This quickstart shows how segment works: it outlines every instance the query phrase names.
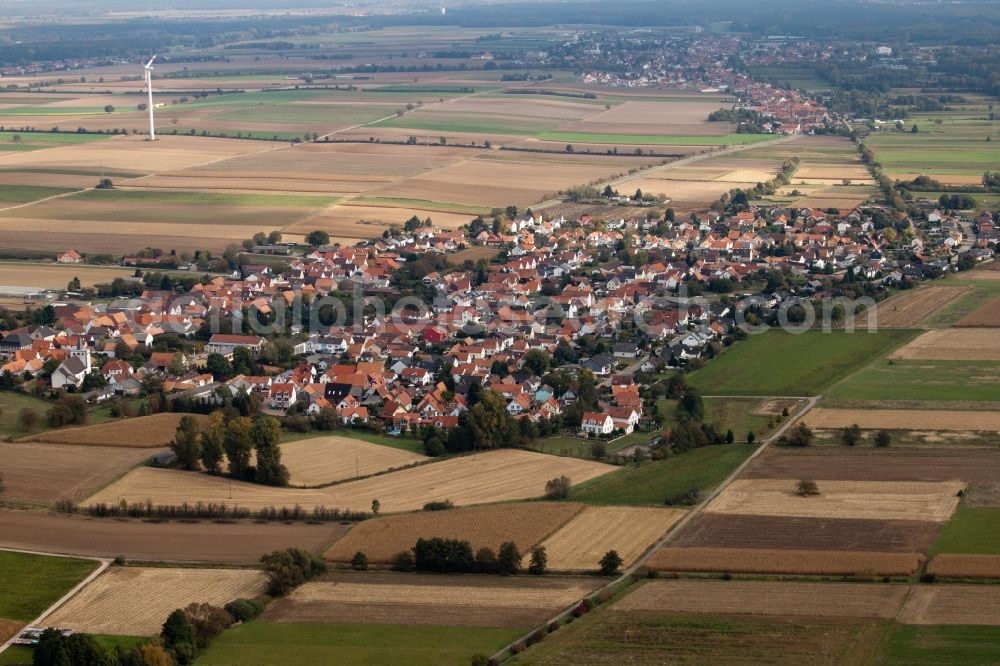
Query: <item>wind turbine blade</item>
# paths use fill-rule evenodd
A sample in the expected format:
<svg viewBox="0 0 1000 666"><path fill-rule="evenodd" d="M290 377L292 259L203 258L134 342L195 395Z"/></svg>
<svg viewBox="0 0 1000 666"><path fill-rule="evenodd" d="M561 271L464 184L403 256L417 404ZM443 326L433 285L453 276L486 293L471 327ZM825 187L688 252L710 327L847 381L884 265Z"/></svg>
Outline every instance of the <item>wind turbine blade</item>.
<svg viewBox="0 0 1000 666"><path fill-rule="evenodd" d="M157 56L158 55L155 55L146 63L145 68L150 69L153 63Z"/></svg>

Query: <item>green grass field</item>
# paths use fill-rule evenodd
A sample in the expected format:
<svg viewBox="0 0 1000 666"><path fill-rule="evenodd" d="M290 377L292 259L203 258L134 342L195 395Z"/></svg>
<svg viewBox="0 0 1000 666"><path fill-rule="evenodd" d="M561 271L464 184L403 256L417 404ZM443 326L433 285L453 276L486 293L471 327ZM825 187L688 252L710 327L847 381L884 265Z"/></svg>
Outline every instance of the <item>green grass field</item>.
<svg viewBox="0 0 1000 666"><path fill-rule="evenodd" d="M720 435L725 435L727 430L732 429L737 442L745 441L747 433L752 430L758 438L768 432L767 424L772 417L754 414L762 400L758 398L713 398L709 396L704 399L705 415L704 422L711 424ZM669 429L676 425L676 400L665 399L658 402L659 413L665 415L664 429Z"/></svg>
<svg viewBox="0 0 1000 666"><path fill-rule="evenodd" d="M1000 554L1000 508L984 507L972 507L960 505L956 512L939 534L930 552L931 555L946 553L969 554Z"/></svg>
<svg viewBox="0 0 1000 666"><path fill-rule="evenodd" d="M226 120L252 122L317 124L325 126L348 125L367 123L393 114L397 107L392 105L344 105L315 103L305 104L283 103L279 104L266 104L259 106L247 106L213 116L213 120Z"/></svg>
<svg viewBox="0 0 1000 666"><path fill-rule="evenodd" d="M436 114L432 112L414 112L374 123L372 127L396 127L435 132L456 132L531 136L542 133L558 124L558 122L544 119L517 119L500 115L489 115L481 114L473 117L456 114Z"/></svg>
<svg viewBox="0 0 1000 666"><path fill-rule="evenodd" d="M200 666L331 664L342 666L386 664L405 664L409 666L467 666L476 654L490 655L524 633L525 629L407 625L354 625L270 623L255 621L234 627L217 638L196 662Z"/></svg>
<svg viewBox="0 0 1000 666"><path fill-rule="evenodd" d="M15 437L29 434L20 427L19 419L20 413L23 409L32 409L39 415L39 423L36 432L48 429L45 416L51 405L44 400L25 394L5 391L0 393L0 435Z"/></svg>
<svg viewBox="0 0 1000 666"><path fill-rule="evenodd" d="M86 143L109 138L110 135L103 134L44 132L26 132L0 131L0 142L12 142L15 135L20 136L23 142L27 143L50 144L77 144Z"/></svg>
<svg viewBox="0 0 1000 666"><path fill-rule="evenodd" d="M707 395L746 395L807 396L820 394L835 382L915 336L916 331L884 329L875 333L813 330L797 335L774 329L735 344L720 357L710 360L704 368L691 374L687 383Z"/></svg>
<svg viewBox="0 0 1000 666"><path fill-rule="evenodd" d="M969 666L982 665L994 665L1000 663L1000 627L955 625L937 626L900 625L895 624L884 642L875 663L909 666L937 666L952 664Z"/></svg>
<svg viewBox="0 0 1000 666"><path fill-rule="evenodd" d="M831 389L825 396L833 400L869 400L966 401L1000 401L1000 361L961 361L879 360Z"/></svg>
<svg viewBox="0 0 1000 666"><path fill-rule="evenodd" d="M318 208L336 204L341 198L333 196L309 195L253 194L182 191L157 191L112 189L110 190L89 190L72 196L72 200L146 204L205 205L284 207Z"/></svg>
<svg viewBox="0 0 1000 666"><path fill-rule="evenodd" d="M26 622L31 621L89 574L96 569L97 563L91 560L44 556L0 551L0 617Z"/></svg>
<svg viewBox="0 0 1000 666"><path fill-rule="evenodd" d="M975 272L949 277L935 285L968 288L968 291L954 301L950 303L923 323L927 326L937 328L949 327L964 317L982 306L985 301L1000 296L1000 281L970 278Z"/></svg>
<svg viewBox="0 0 1000 666"><path fill-rule="evenodd" d="M666 498L681 494L696 486L703 492L713 489L735 470L755 449L745 444L708 446L683 453L663 460L645 463L638 466L628 465L619 470L582 484L572 489L571 500L598 505L662 505Z"/></svg>
<svg viewBox="0 0 1000 666"><path fill-rule="evenodd" d="M651 135L612 134L546 131L539 134L539 140L573 143L673 145L691 146L702 145L715 145L724 146L754 144L774 140L775 135L737 134L709 136Z"/></svg>
<svg viewBox="0 0 1000 666"><path fill-rule="evenodd" d="M399 437L377 433L365 430L359 430L342 429L334 432L335 435L382 445L413 452L421 454L425 453L422 441L417 438L405 436L399 436Z"/></svg>

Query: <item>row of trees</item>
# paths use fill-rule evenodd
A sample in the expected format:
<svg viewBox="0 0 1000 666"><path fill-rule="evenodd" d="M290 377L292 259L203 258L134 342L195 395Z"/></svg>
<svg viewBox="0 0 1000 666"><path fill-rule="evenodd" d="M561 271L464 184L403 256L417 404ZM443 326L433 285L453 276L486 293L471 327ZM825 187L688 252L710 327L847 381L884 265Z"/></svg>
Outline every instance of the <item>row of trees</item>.
<svg viewBox="0 0 1000 666"><path fill-rule="evenodd" d="M280 442L281 428L279 420L262 414L254 418L240 416L226 420L223 411L215 411L201 428L195 416L186 415L181 418L171 447L180 466L189 470L196 470L203 466L209 473L217 474L221 472L223 462L228 463L228 474L233 478L274 486L284 486L288 484L289 472L281 462ZM252 453L256 454L256 465L252 466L250 462Z"/></svg>

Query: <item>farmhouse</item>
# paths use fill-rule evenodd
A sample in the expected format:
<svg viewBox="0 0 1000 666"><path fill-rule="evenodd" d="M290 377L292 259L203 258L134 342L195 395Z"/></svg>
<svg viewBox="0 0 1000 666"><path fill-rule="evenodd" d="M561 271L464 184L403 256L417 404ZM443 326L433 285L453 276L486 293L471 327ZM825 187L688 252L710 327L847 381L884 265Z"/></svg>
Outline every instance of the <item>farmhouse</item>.
<svg viewBox="0 0 1000 666"><path fill-rule="evenodd" d="M68 249L67 251L57 256L56 262L60 263L79 263L82 261L82 257L75 249Z"/></svg>

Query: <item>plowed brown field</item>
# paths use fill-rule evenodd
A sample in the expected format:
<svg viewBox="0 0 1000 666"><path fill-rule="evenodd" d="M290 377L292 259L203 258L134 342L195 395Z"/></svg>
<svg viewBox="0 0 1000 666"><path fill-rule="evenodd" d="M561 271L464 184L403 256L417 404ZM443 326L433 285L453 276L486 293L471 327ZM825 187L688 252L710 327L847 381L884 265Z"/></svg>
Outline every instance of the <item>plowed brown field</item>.
<svg viewBox="0 0 1000 666"><path fill-rule="evenodd" d="M957 327L1000 327L1000 296L986 302L977 309L964 317L954 324ZM993 334L1000 334L1000 331L994 331Z"/></svg>
<svg viewBox="0 0 1000 666"><path fill-rule="evenodd" d="M898 620L907 624L936 625L947 624L1000 626L1000 585L935 585L915 587L910 597L905 604Z"/></svg>
<svg viewBox="0 0 1000 666"><path fill-rule="evenodd" d="M244 482L230 482L227 478L169 469L138 468L88 499L87 504L102 502L117 504L123 499L131 503L151 501L155 504L180 504L184 502L219 502L250 508L299 505L308 510L320 506L358 511L369 511L373 500L378 499L385 513L418 510L427 502L450 500L457 505L491 503L543 496L545 483L564 474L574 485L616 469L609 465L582 460L509 449L451 459L319 489L299 489L270 487Z"/></svg>
<svg viewBox="0 0 1000 666"><path fill-rule="evenodd" d="M670 509L623 507L588 507L543 542L547 555L549 568L556 570L598 570L601 557L610 550L616 550L627 567L671 528L686 512L682 510Z"/></svg>
<svg viewBox="0 0 1000 666"><path fill-rule="evenodd" d="M960 481L926 482L902 482L826 481L818 482L820 495L803 497L796 494L797 480L766 480L738 479L725 488L707 507L705 511L718 513L829 518L887 519L933 521L946 521L953 513L959 500L958 494L966 485Z"/></svg>
<svg viewBox="0 0 1000 666"><path fill-rule="evenodd" d="M1000 360L1000 336L995 329L967 329L940 329L928 331L893 353L889 358L923 360Z"/></svg>
<svg viewBox="0 0 1000 666"><path fill-rule="evenodd" d="M808 426L821 429L842 428L857 424L863 429L943 430L948 431L1000 431L1000 412L939 410L841 409L817 408L809 412L803 419Z"/></svg>
<svg viewBox="0 0 1000 666"><path fill-rule="evenodd" d="M783 517L702 513L686 525L670 546L677 547L744 548L890 552L924 552L929 549L941 528L942 523L917 521Z"/></svg>
<svg viewBox="0 0 1000 666"><path fill-rule="evenodd" d="M266 578L263 572L253 570L193 569L114 567L104 573L47 618L48 624L81 632L133 636L157 635L168 615L174 610L195 603L209 603L220 606L237 598L250 598L263 593L266 587Z"/></svg>
<svg viewBox="0 0 1000 666"><path fill-rule="evenodd" d="M298 486L315 486L360 476L365 476L427 460L426 456L404 450L339 436L325 436L294 441L281 445L282 461L287 467L291 475L290 484Z"/></svg>
<svg viewBox="0 0 1000 666"><path fill-rule="evenodd" d="M426 511L382 517L358 523L326 552L325 557L333 561L349 561L357 551L363 552L372 562L387 563L397 553L411 549L419 538L438 537L470 541L474 552L483 547L490 547L496 552L504 541L514 541L521 552L526 552L562 526L583 508L579 503L525 503L457 508L444 511Z"/></svg>
<svg viewBox="0 0 1000 666"><path fill-rule="evenodd" d="M665 548L654 553L646 565L651 569L662 571L697 572L717 572L806 575L889 576L907 576L915 574L924 558L918 553L886 553L845 551L737 549L729 548Z"/></svg>
<svg viewBox="0 0 1000 666"><path fill-rule="evenodd" d="M907 328L919 325L939 310L964 294L968 290L963 287L948 287L933 286L903 292L877 304L874 308L857 317L856 326L862 329L868 325L869 320L874 319L876 326L884 328Z"/></svg>
<svg viewBox="0 0 1000 666"><path fill-rule="evenodd" d="M1000 555L977 555L955 554L943 554L935 557L929 564L927 568L927 572L940 577L951 578L1000 578Z"/></svg>
<svg viewBox="0 0 1000 666"><path fill-rule="evenodd" d="M174 413L160 413L150 416L138 417L118 420L94 425L54 430L22 438L20 442L41 442L133 448L160 448L168 446L172 442L180 420L186 414ZM202 423L208 418L203 415L191 415Z"/></svg>
<svg viewBox="0 0 1000 666"><path fill-rule="evenodd" d="M616 611L652 611L686 613L774 615L785 616L892 618L897 613L907 592L907 587L902 585L884 585L816 583L732 581L727 582L670 580L648 582L611 607Z"/></svg>

